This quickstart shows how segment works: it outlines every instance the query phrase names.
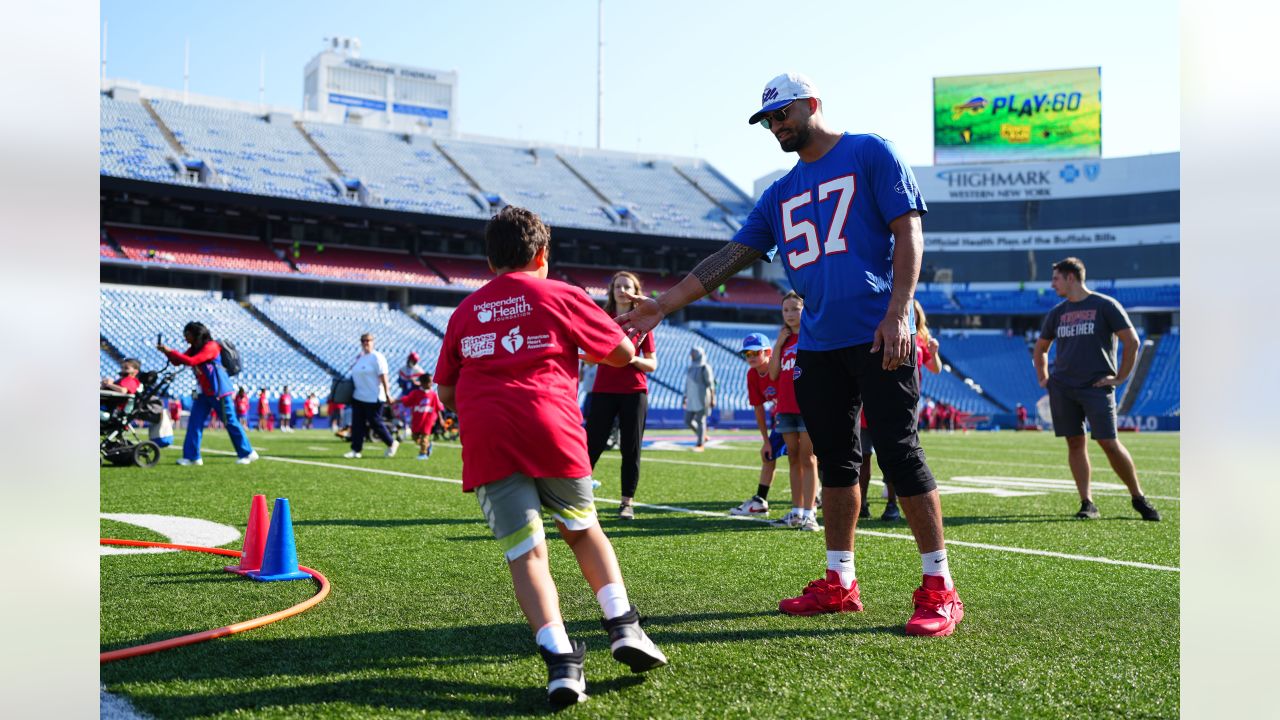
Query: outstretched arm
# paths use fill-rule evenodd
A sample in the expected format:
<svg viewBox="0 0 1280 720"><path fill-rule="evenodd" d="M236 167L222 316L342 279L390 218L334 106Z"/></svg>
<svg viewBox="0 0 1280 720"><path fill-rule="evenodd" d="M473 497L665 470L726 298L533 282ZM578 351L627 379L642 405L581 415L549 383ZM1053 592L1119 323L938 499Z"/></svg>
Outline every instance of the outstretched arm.
<svg viewBox="0 0 1280 720"><path fill-rule="evenodd" d="M616 320L630 337L646 334L659 324L663 318L705 296L735 274L748 267L763 255L760 251L743 244L731 241L701 262L675 286L655 299L636 295L631 297L633 309Z"/></svg>

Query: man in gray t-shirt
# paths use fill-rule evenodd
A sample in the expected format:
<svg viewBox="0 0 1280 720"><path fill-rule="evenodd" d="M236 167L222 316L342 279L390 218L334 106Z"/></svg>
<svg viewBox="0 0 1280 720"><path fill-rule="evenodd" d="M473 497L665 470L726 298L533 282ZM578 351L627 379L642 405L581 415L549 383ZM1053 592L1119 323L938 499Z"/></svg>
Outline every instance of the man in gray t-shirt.
<svg viewBox="0 0 1280 720"><path fill-rule="evenodd" d="M1067 439L1069 464L1081 499L1081 508L1075 517L1095 520L1100 514L1092 499L1090 490L1091 470L1084 431L1087 418L1093 439L1101 446L1112 468L1125 484L1132 495L1132 506L1146 520L1160 521L1160 515L1143 496L1131 456L1117 438L1115 388L1128 378L1136 363L1138 343L1137 334L1125 311L1115 299L1089 290L1085 285L1085 266L1079 259L1071 257L1053 265L1052 287L1063 300L1046 315L1033 355L1033 361L1039 382L1048 392L1055 435ZM1048 350L1057 343L1057 355L1052 374L1048 370ZM1123 342L1123 353L1118 369L1116 365L1116 340Z"/></svg>

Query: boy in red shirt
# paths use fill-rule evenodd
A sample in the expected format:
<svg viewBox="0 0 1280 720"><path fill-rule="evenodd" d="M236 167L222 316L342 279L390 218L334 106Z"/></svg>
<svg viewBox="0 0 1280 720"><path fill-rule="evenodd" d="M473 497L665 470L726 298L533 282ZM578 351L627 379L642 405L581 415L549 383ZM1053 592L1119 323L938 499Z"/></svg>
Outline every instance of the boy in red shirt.
<svg viewBox="0 0 1280 720"><path fill-rule="evenodd" d="M411 411L411 431L413 438L418 444L420 452L416 459L425 460L430 458L432 451L432 432L439 414L444 409L437 394L432 388L432 373L424 372L416 377L417 388L400 398L399 402Z"/></svg>
<svg viewBox="0 0 1280 720"><path fill-rule="evenodd" d="M748 399L754 410L757 426L763 442L760 452L762 462L757 493L739 506L730 510L730 516L766 516L769 511L767 498L775 474L777 458L787 452L784 438L774 429L777 407L777 381L770 378L768 369L772 353L768 338L760 333L753 333L743 338L741 353L748 363L747 376Z"/></svg>
<svg viewBox="0 0 1280 720"><path fill-rule="evenodd" d="M288 390L288 386L284 386L277 402L278 412L278 416L280 420L280 428L282 432L293 432L292 419L293 415L292 410L292 397Z"/></svg>
<svg viewBox="0 0 1280 720"><path fill-rule="evenodd" d="M554 705L571 704L586 698L583 665L586 644L568 639L560 611L557 590L549 570L541 510L546 505L601 606L613 656L637 673L667 664L667 659L640 627L638 610L630 604L613 548L597 522L585 432L576 400L578 348L592 361L622 368L634 357L634 347L615 322L580 289L548 278L549 230L533 212L510 205L492 217L484 230L489 266L497 277L465 299L450 318L436 369L439 396L445 406L457 411L462 422L463 491L473 492L508 562L518 602L536 636L539 652L548 667L548 697Z"/></svg>

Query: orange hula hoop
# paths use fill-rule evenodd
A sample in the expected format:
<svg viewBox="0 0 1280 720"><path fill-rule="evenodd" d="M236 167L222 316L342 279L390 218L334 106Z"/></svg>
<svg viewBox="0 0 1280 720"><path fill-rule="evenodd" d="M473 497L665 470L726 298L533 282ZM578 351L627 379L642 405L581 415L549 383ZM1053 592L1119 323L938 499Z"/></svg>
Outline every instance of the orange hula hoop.
<svg viewBox="0 0 1280 720"><path fill-rule="evenodd" d="M309 573L319 585L319 591L307 600L280 611L218 628L145 644L100 653L100 664L152 653L228 636L258 628L301 613L322 601L329 593L330 585L327 579L319 572L303 566L298 566L301 571ZM194 551L241 558L241 551L218 548L145 541L108 538L100 538L100 544L160 548Z"/></svg>

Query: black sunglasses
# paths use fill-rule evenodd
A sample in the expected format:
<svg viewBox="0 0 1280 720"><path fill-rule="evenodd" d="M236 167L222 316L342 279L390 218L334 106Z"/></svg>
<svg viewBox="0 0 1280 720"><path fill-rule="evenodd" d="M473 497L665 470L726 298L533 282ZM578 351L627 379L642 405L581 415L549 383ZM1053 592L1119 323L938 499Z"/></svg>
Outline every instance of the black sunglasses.
<svg viewBox="0 0 1280 720"><path fill-rule="evenodd" d="M792 102L780 109L763 115L760 121L760 125L766 129L771 129L771 125L776 122L781 122L785 121L789 109L793 106L796 101L794 99Z"/></svg>

